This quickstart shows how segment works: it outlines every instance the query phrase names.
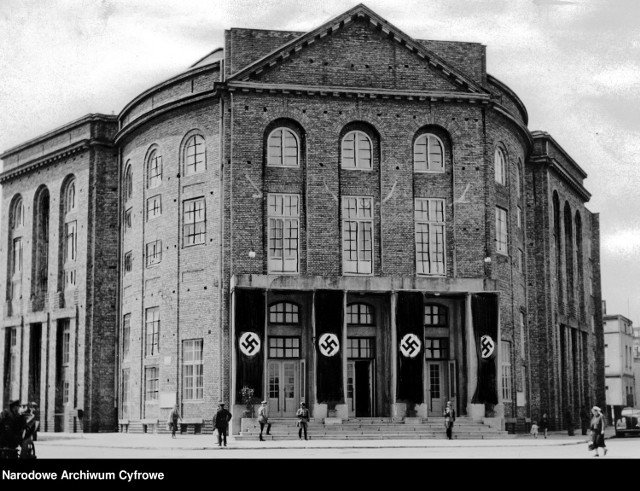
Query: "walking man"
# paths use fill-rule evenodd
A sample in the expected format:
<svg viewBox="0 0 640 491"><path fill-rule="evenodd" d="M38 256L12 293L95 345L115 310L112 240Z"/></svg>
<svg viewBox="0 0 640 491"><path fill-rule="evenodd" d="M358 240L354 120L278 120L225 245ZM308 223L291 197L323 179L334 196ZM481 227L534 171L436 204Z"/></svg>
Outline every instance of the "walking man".
<svg viewBox="0 0 640 491"><path fill-rule="evenodd" d="M452 438L452 430L455 419L455 411L452 406L451 401L447 401L444 414L445 420L445 425L447 438L451 440Z"/></svg>
<svg viewBox="0 0 640 491"><path fill-rule="evenodd" d="M263 400L259 409L258 410L258 420L260 427L260 431L259 440L264 441L263 435L263 431L266 424L267 431L266 429L266 435L270 435L271 423L268 422L268 410L267 401Z"/></svg>
<svg viewBox="0 0 640 491"><path fill-rule="evenodd" d="M223 443L226 448L227 444L227 439L229 422L232 417L231 413L226 409L224 403L220 403L219 407L213 420L213 424L218 433L218 446L222 446Z"/></svg>
<svg viewBox="0 0 640 491"><path fill-rule="evenodd" d="M176 432L178 424L178 421L182 420L178 407L178 405L176 404L170 414L168 423L169 423L172 433L172 438L176 438Z"/></svg>

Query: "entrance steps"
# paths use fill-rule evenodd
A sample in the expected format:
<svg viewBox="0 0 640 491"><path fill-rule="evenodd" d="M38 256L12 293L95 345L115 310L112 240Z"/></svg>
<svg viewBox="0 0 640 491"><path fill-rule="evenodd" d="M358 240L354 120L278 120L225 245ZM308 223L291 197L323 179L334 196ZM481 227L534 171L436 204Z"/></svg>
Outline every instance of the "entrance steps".
<svg viewBox="0 0 640 491"><path fill-rule="evenodd" d="M315 440L369 440L392 439L446 439L446 435L443 418L418 419L414 418L407 422L390 418L358 418L346 420L341 423L325 423L321 421L311 421L308 426L308 438ZM470 417L458 417L454 425L452 439L508 439L516 437L504 430L479 422L474 422ZM271 435L262 434L265 440L285 440L298 439L298 430L295 418L270 418L271 425ZM243 431L234 437L239 440L259 440L260 427L257 421L248 421L244 419L243 424Z"/></svg>

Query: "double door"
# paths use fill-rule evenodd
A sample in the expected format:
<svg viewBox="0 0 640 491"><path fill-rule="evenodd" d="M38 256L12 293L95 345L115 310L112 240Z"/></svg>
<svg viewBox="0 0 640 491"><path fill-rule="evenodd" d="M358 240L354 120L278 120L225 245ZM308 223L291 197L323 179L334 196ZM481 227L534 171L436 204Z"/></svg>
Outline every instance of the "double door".
<svg viewBox="0 0 640 491"><path fill-rule="evenodd" d="M347 402L349 417L371 417L373 414L373 389L374 385L373 374L373 360L349 360L347 363Z"/></svg>
<svg viewBox="0 0 640 491"><path fill-rule="evenodd" d="M267 390L269 406L269 413L271 417L294 417L300 402L303 391L301 385L303 365L300 360L268 360L268 385Z"/></svg>

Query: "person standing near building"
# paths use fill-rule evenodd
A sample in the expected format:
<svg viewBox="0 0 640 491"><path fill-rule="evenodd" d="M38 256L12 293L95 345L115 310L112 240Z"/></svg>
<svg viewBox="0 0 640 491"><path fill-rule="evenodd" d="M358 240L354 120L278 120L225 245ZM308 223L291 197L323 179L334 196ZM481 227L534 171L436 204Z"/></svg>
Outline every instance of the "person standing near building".
<svg viewBox="0 0 640 491"><path fill-rule="evenodd" d="M260 431L259 440L264 441L263 435L263 431L266 424L266 435L270 435L271 423L268 422L268 410L267 401L263 400L258 410L258 422L260 426Z"/></svg>
<svg viewBox="0 0 640 491"><path fill-rule="evenodd" d="M446 433L448 439L452 440L452 429L454 424L455 418L455 411L452 406L451 401L447 401L445 410L444 414Z"/></svg>
<svg viewBox="0 0 640 491"><path fill-rule="evenodd" d="M548 418L546 413L543 413L539 426L540 431L543 433L545 439L547 438L549 425Z"/></svg>
<svg viewBox="0 0 640 491"><path fill-rule="evenodd" d="M607 450L604 437L605 423L603 414L598 406L593 406L592 411L592 417L590 423L592 445L591 449L595 450L595 457L599 457L599 448L603 448L604 455L607 455Z"/></svg>
<svg viewBox="0 0 640 491"><path fill-rule="evenodd" d="M302 435L304 431L304 439L306 440L308 439L307 434L307 429L310 418L309 411L306 406L307 405L303 402L300 403L300 408L297 410L296 415L298 418L299 435L299 439L302 439Z"/></svg>
<svg viewBox="0 0 640 491"><path fill-rule="evenodd" d="M18 447L22 447L23 442L28 420L26 416L22 412L20 400L14 400L9 403L8 408L4 409L0 415L0 448L2 448L2 457L6 458L11 457L18 458Z"/></svg>
<svg viewBox="0 0 640 491"><path fill-rule="evenodd" d="M227 444L227 440L229 423L232 417L231 413L226 409L224 403L220 403L217 411L214 417L213 422L214 427L217 431L218 435L218 446L222 446L223 443L226 448Z"/></svg>
<svg viewBox="0 0 640 491"><path fill-rule="evenodd" d="M172 434L172 438L176 438L176 430L178 425L178 421L182 420L178 407L178 405L176 404L170 414L168 422L171 428Z"/></svg>

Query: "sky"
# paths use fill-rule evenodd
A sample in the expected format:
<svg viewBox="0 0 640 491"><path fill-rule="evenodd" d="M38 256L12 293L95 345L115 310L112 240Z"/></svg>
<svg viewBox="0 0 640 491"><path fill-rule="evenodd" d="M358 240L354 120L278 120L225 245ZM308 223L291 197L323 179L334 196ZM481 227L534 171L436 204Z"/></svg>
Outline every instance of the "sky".
<svg viewBox="0 0 640 491"><path fill-rule="evenodd" d="M640 167L640 0L369 0L361 2L412 38L483 43L487 50L487 72L514 90L528 110L530 130L548 131L588 175L584 183L592 196L586 207L600 216L602 289L607 314L621 314L640 326ZM0 153L90 113L117 114L138 94L180 73L223 44L223 30L235 27L280 30L309 31L356 5L361 1L333 0L0 0Z"/></svg>

